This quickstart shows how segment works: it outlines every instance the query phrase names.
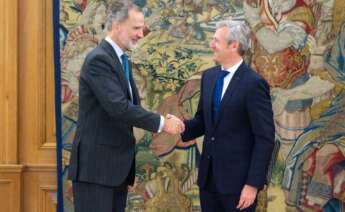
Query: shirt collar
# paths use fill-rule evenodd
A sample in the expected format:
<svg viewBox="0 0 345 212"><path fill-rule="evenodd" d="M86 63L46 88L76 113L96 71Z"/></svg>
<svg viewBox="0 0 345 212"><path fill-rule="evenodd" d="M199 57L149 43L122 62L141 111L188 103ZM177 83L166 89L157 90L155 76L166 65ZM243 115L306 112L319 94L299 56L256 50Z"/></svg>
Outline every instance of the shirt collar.
<svg viewBox="0 0 345 212"><path fill-rule="evenodd" d="M240 60L240 61L231 67L227 69L224 69L222 65L222 70L228 71L228 72L232 73L233 76L237 70L242 63L243 61L243 59Z"/></svg>
<svg viewBox="0 0 345 212"><path fill-rule="evenodd" d="M124 51L111 39L108 35L105 39L113 48L117 56L121 62L122 64L122 60L121 57L124 53Z"/></svg>

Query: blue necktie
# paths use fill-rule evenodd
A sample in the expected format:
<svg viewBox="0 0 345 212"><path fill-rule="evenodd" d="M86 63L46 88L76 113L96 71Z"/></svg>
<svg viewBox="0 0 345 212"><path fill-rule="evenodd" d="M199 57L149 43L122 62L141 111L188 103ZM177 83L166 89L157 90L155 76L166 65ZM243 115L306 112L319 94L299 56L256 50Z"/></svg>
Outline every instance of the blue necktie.
<svg viewBox="0 0 345 212"><path fill-rule="evenodd" d="M130 81L129 64L128 59L128 55L126 54L122 54L121 56L123 68L126 79L128 83L130 95L132 102L136 101L133 99L133 95Z"/></svg>
<svg viewBox="0 0 345 212"><path fill-rule="evenodd" d="M215 85L213 96L213 109L212 107L213 113L213 118L214 124L218 118L220 108L222 92L223 88L224 80L225 76L231 72L221 70L218 75L218 78Z"/></svg>
<svg viewBox="0 0 345 212"><path fill-rule="evenodd" d="M126 54L122 54L121 56L123 68L125 76L128 82L129 82L129 70L128 55Z"/></svg>

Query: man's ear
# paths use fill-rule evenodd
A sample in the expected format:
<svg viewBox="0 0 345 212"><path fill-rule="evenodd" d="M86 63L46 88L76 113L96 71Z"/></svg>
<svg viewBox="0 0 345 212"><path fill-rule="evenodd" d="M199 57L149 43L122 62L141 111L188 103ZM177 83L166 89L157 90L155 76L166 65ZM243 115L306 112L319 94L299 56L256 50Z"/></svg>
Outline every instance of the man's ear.
<svg viewBox="0 0 345 212"><path fill-rule="evenodd" d="M233 49L237 51L238 50L240 46L239 42L233 42L230 44Z"/></svg>

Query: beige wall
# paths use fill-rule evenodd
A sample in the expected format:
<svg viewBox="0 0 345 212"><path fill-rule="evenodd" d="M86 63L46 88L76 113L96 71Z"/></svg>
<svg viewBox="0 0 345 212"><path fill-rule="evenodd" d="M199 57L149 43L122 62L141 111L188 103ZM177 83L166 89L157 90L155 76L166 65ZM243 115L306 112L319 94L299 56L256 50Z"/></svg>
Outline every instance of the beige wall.
<svg viewBox="0 0 345 212"><path fill-rule="evenodd" d="M0 212L16 212L20 211L33 212L54 211L56 206L56 158L54 104L54 79L53 56L52 11L52 0L32 0L28 1L12 0L0 0L0 24L1 28L0 39L0 206Z"/></svg>

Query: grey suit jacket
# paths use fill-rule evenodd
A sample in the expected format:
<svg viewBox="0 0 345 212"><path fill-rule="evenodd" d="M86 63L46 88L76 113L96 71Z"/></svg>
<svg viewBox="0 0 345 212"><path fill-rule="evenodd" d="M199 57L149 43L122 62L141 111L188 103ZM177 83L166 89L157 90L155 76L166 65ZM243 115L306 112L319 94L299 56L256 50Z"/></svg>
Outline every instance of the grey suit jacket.
<svg viewBox="0 0 345 212"><path fill-rule="evenodd" d="M87 55L81 70L79 89L79 105L78 124L71 155L69 169L69 179L76 181L94 183L109 186L118 186L125 182L127 176L131 177L129 184L134 182L134 172L131 168L133 164L135 155L135 139L133 133L133 126L154 132L158 131L160 120L160 115L148 111L141 107L137 89L134 82L131 74L130 78L133 96L133 102L131 101L129 89L121 64L115 52L112 47L107 41L103 40L98 46Z"/></svg>

